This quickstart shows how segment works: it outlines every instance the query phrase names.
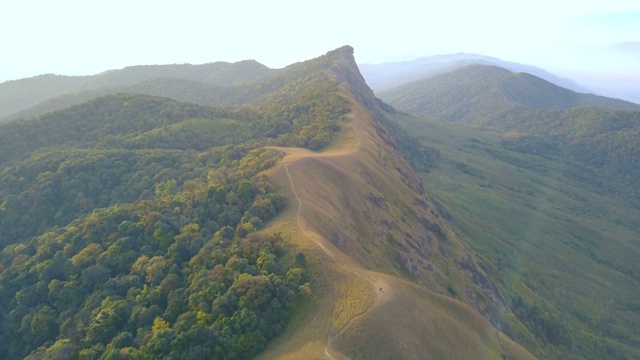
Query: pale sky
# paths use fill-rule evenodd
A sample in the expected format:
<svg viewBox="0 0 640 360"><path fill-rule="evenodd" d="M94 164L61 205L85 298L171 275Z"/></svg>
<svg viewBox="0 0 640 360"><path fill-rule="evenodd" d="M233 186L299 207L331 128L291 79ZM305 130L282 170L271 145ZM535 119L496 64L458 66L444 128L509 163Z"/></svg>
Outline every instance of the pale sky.
<svg viewBox="0 0 640 360"><path fill-rule="evenodd" d="M613 44L640 41L640 1L620 0L456 1L409 1L403 0L333 1L258 1L254 0L210 1L183 0L179 1L21 0L0 0L0 82L47 73L70 75L85 75L138 64L200 63L254 59L272 68L278 68L315 57L343 45L353 45L358 63L376 63L458 52L471 52L534 65L547 69L616 68L640 69L640 57L636 51L636 61L618 61L603 55L601 51Z"/></svg>

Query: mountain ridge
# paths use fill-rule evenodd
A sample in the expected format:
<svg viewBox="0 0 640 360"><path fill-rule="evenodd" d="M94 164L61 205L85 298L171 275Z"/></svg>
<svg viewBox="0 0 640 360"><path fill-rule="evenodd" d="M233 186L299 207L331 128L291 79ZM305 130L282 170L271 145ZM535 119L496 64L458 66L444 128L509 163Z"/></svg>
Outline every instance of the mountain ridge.
<svg viewBox="0 0 640 360"><path fill-rule="evenodd" d="M419 178L396 150L395 138L378 120L385 116L385 106L374 96L359 73L351 47L346 46L275 72L245 86L232 87L231 96L241 107L206 107L165 98L138 94L112 94L34 118L2 124L3 169L0 173L2 241L5 248L0 254L0 301L2 305L0 354L17 357L99 356L133 354L158 357L190 353L240 357L243 350L266 358L379 357L380 353L418 359L428 352L462 357L479 352L495 358L517 354L530 359L528 352L494 328L489 318L507 331L522 333L522 327L508 312L487 275L426 198ZM359 336L363 325L377 346L362 350ZM470 340L460 347L435 336L443 333L452 339L462 335ZM389 311L387 306L406 308L410 318ZM385 323L399 329L395 337L387 337ZM269 347L266 341L283 332ZM412 344L400 344L406 334Z"/></svg>
<svg viewBox="0 0 640 360"><path fill-rule="evenodd" d="M298 206L297 211L290 214L301 227L302 235L317 237L317 243L326 245L321 247L331 259L348 259L353 258L357 263L365 264L363 269L353 263L351 259L346 262L338 262L340 268L356 277L353 281L362 276L378 279L384 279L385 286L380 287L376 286L368 290L376 300L381 297L394 296L386 304L400 304L396 303L408 289L394 278L371 271L371 269L387 268L393 272L398 271L379 261L384 260L384 256L363 256L363 252L359 248L364 245L353 241L358 237L353 230L364 231L363 226L370 228L372 222L375 227L385 226L381 220L382 212L388 220L396 211L396 205L389 198L411 198L408 202L413 204L416 196L421 193L420 186L413 179L407 164L396 158L395 150L383 150L380 144L389 149L394 149L389 144L393 141L385 130L375 125L374 114L358 103L356 98L368 96L362 87L360 95L348 95L347 88L343 88L344 93L355 107L351 116L353 123L352 135L344 134L352 138L345 144L347 148L330 149L320 154L305 153L301 154L297 152L284 158L284 166L273 168L271 176L281 189L290 186ZM330 343L337 343L341 352L335 356L325 348L318 349L333 358L344 358L344 354L373 357L382 357L393 354L409 358L420 358L424 356L425 342L429 337L413 337L414 345L405 348L393 346L389 340L385 341L369 329L363 331L377 337L375 342L385 343L384 347L375 347L375 352L363 352L362 346L356 353L352 343L354 331L349 329L357 325L360 331L377 318L383 318L392 323L387 311L380 313L376 310L380 308L378 300L364 301L366 307L355 310L353 321L348 321L342 325L329 332ZM395 172L388 173L381 169L378 160L374 160L379 154L372 159L372 152L381 151L390 157L394 157L398 166ZM354 214L360 213L359 207L366 209L369 225L359 224L362 215L350 216L349 225L345 227L345 222L348 218L344 210ZM404 303L403 307L417 311L422 306L433 303L432 295L424 294L426 301L423 305ZM407 231L405 239L398 238L396 244L407 250L412 246L423 246L416 243L405 245L412 236ZM276 341L276 349L287 346L298 337L292 333L293 340ZM341 183L344 189L335 194L336 190L327 188L328 183ZM370 251L380 251L385 247L376 240L371 244ZM430 218L436 223L440 222L421 209L422 216ZM497 356L491 349L495 343L487 344L482 347ZM349 204L345 203L347 197L361 205ZM268 349L263 358L268 358L274 354ZM416 268L424 266L407 258ZM453 247L441 243L444 252ZM291 352L291 358L302 357L299 353ZM383 233L372 236L385 239ZM444 353L455 354L455 350L449 350ZM457 328L463 334L469 330ZM435 243L439 241L434 238L428 242ZM431 279L431 286L438 284ZM344 228L352 229L345 234ZM439 323L443 319L436 316ZM444 350L437 345L438 351ZM408 195L407 190L415 195ZM412 326L419 326L414 321ZM430 251L425 248L419 251ZM453 255L457 250L451 250ZM379 328L380 324L372 328ZM522 351L513 349L508 351Z"/></svg>

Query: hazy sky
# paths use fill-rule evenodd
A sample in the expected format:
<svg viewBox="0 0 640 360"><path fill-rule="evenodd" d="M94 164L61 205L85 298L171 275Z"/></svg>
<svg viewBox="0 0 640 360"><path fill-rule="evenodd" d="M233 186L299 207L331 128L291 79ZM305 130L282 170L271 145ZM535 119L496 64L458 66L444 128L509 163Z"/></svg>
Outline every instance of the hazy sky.
<svg viewBox="0 0 640 360"><path fill-rule="evenodd" d="M279 67L318 56L345 44L353 45L358 63L375 63L457 52L472 52L549 68L566 69L620 67L640 69L639 63L620 61L602 55L602 50L613 44L640 41L640 1L620 0L454 1L378 1L374 0L362 1L268 1L192 1L134 1L0 0L0 81L50 73L70 75L94 74L102 71L136 64L201 63L217 61L235 61L252 58L270 67ZM640 60L637 43L630 46Z"/></svg>

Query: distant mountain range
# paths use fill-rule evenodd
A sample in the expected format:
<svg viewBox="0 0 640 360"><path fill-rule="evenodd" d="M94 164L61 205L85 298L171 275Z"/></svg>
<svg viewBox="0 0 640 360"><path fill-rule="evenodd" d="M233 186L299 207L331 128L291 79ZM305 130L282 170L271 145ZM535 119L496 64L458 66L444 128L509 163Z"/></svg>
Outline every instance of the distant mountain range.
<svg viewBox="0 0 640 360"><path fill-rule="evenodd" d="M583 106L589 106L620 110L640 110L640 105L620 100L572 91L525 72L513 72L500 67L481 65L469 65L460 68L378 92L379 97L399 109L418 115L438 117L446 121L467 122L476 123L498 121L503 118L495 115L505 112L511 112L515 109L566 109ZM475 119L466 121L469 117Z"/></svg>
<svg viewBox="0 0 640 360"><path fill-rule="evenodd" d="M247 60L234 63L218 62L200 65L183 64L179 65L157 65L133 66L118 70L112 70L91 76L64 76L50 74L0 83L0 121L19 118L27 118L87 101L97 97L124 92L147 93L151 95L159 95L164 91L180 92L176 89L185 89L185 82L189 88L199 88L200 97L203 97L202 93L211 93L216 86L227 86L232 84L252 81L268 74L273 70L253 60Z"/></svg>
<svg viewBox="0 0 640 360"><path fill-rule="evenodd" d="M592 91L569 79L559 77L544 70L533 66L506 61L493 57L483 55L467 53L457 53L455 54L431 56L409 61L393 62L378 64L359 64L361 71L370 87L376 92L391 88L473 64L497 66L515 72L525 72L533 75L562 87L578 92L588 93Z"/></svg>

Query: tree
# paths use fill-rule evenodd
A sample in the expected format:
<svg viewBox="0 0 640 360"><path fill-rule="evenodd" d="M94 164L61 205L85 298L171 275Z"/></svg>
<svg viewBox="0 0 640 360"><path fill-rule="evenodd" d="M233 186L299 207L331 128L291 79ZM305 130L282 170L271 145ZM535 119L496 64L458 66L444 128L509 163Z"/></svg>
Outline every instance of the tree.
<svg viewBox="0 0 640 360"><path fill-rule="evenodd" d="M45 305L33 314L30 325L31 333L34 338L34 343L38 345L51 340L55 339L58 333L57 314L53 309Z"/></svg>

